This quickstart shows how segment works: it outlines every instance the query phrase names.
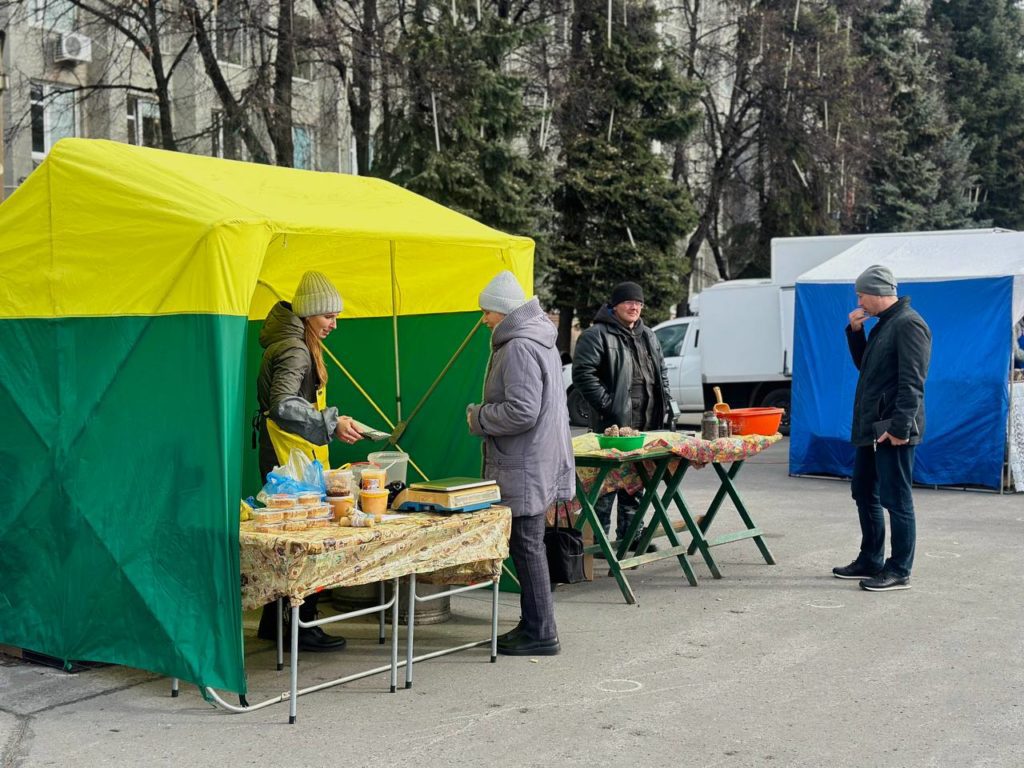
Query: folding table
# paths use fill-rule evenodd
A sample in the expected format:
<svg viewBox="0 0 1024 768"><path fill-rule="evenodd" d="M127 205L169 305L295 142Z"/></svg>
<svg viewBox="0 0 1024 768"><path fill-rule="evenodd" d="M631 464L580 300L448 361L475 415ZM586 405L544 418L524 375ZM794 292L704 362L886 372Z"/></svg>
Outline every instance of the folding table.
<svg viewBox="0 0 1024 768"><path fill-rule="evenodd" d="M754 522L737 489L734 481L747 458L760 452L781 439L781 435L765 436L740 436L709 441L683 433L651 432L642 450L628 453L593 450L593 435L579 436L574 441L576 469L593 470L585 480L577 470L577 498L582 508L575 527L590 524L596 541L586 552L604 552L609 568L627 603L634 604L637 600L622 570L676 556L689 584L696 587L697 581L688 558L699 551L714 578L721 578L721 572L711 552L712 547L748 538L753 539L768 565L776 563L763 539L763 532ZM600 495L619 488L642 492L638 509L624 539L617 542L614 553L593 507ZM689 467L707 465L712 466L721 483L704 516L695 519L683 495L682 484ZM726 495L732 501L744 525L742 530L708 539L706 533L718 514ZM689 544L680 544L676 529L668 515L668 509L674 503L691 538ZM667 549L646 554L647 547L660 528L670 541ZM635 546L640 555L623 557L643 526L645 531Z"/></svg>
<svg viewBox="0 0 1024 768"><path fill-rule="evenodd" d="M211 688L204 692L214 703L234 713L250 712L285 700L289 701L289 723L296 722L298 696L389 670L391 691L395 691L398 667L406 665L406 688L412 685L411 665L415 662L490 643L492 663L496 658L497 618L497 586L503 560L507 557L512 511L501 505L474 512L449 515L410 512L372 528L329 527L269 534L256 532L251 524L242 523L240 542L243 609L251 609L275 600L291 602L290 689L276 697L250 706L242 695L239 707L227 702ZM379 612L380 616L380 643L384 642L383 613L387 609L392 611L392 643L390 664L343 677L300 690L298 686L298 630ZM491 637L417 657L413 657L414 611L415 603L480 588L492 588ZM391 580L393 587L390 600L385 601L382 587L380 605L308 622L299 621L298 610L305 597L327 588L353 586ZM410 593L406 660L398 662L398 598L400 577L409 577ZM461 585L423 599L415 594L416 578L434 584ZM278 633L278 670L283 664L281 629ZM172 695L177 693L177 680L173 680Z"/></svg>

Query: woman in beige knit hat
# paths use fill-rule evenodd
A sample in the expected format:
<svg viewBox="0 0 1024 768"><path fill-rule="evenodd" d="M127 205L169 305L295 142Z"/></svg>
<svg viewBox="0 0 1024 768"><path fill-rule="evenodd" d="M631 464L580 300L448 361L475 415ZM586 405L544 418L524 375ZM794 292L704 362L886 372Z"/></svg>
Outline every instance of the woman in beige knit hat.
<svg viewBox="0 0 1024 768"><path fill-rule="evenodd" d="M349 417L340 415L337 407L328 407L326 401L327 371L324 362L321 342L336 328L336 320L344 306L337 289L321 272L309 271L302 276L291 302L280 301L270 310L260 334L260 344L265 349L258 376L257 391L259 410L259 462L261 475L265 478L274 467L285 464L292 449L296 448L327 465L327 450L332 437L352 444L362 438ZM345 646L345 638L329 635L319 627L299 630L299 647L305 650L339 650ZM272 605L265 607L257 636L263 639L276 639L276 612ZM316 615L316 595L307 598L299 610L302 621L312 621Z"/></svg>

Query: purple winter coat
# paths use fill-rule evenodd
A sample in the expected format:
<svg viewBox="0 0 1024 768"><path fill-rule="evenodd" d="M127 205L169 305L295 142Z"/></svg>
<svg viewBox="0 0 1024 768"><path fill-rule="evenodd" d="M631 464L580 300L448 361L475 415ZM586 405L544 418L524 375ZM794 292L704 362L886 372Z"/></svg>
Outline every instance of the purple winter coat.
<svg viewBox="0 0 1024 768"><path fill-rule="evenodd" d="M510 313L493 331L491 356L484 391L484 404L468 406L472 433L484 437L484 477L498 481L504 503L511 507L513 516L542 515L555 500L571 500L575 494L575 472L565 391L562 383L561 360L555 346L557 332L535 298Z"/></svg>

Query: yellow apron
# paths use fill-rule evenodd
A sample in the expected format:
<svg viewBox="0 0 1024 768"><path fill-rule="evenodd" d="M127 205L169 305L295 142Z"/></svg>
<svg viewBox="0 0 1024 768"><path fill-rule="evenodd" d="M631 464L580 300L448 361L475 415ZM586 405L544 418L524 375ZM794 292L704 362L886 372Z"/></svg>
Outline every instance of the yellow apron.
<svg viewBox="0 0 1024 768"><path fill-rule="evenodd" d="M283 466L288 460L293 449L298 449L311 459L319 460L325 470L330 468L329 463L329 445L316 445L299 436L281 429L265 412L267 430L278 461L278 466ZM316 392L316 407L318 411L326 410L326 387L321 387Z"/></svg>

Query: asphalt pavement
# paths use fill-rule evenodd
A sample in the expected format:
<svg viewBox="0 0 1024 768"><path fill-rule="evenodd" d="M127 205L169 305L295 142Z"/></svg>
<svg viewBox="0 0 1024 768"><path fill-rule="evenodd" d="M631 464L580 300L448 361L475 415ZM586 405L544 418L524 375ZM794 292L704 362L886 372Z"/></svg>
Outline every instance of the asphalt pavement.
<svg viewBox="0 0 1024 768"><path fill-rule="evenodd" d="M555 596L562 655L542 658L500 658L494 665L480 648L416 664L413 688L390 693L386 674L300 697L297 724L289 725L285 703L237 716L209 706L191 685L171 699L168 680L144 671L109 666L72 675L0 655L0 768L167 765L354 766L694 766L921 767L1024 766L1024 496L917 488L918 546L911 590L877 595L831 577L830 569L854 558L859 535L847 481L789 477L786 441L746 463L737 484L778 563L768 566L749 539L715 549L724 578L714 581L698 556L693 561L700 585L689 587L674 559L647 565L628 573L640 604L627 605L599 562L594 582L558 587ZM375 622L346 622L349 649L340 653L302 656L300 687L386 662L386 647L377 646ZM489 597L479 592L453 598L450 622L417 628L418 652L481 638L488 629ZM245 614L251 704L288 689L287 671L276 672L271 645L254 638L257 614ZM710 469L689 472L684 487L688 503L698 511L707 505L718 483ZM500 632L518 620L518 595L502 594ZM740 519L727 505L711 533L736 529Z"/></svg>

